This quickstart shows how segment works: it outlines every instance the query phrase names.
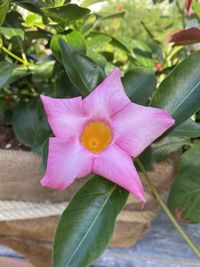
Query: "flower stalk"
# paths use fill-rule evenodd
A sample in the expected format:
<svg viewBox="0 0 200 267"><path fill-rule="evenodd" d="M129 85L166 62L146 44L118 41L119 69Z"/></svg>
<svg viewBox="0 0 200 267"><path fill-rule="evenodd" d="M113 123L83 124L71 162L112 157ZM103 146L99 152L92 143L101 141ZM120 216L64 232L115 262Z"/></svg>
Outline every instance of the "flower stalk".
<svg viewBox="0 0 200 267"><path fill-rule="evenodd" d="M139 167L141 170L146 179L146 180L150 187L155 197L158 201L160 205L169 219L180 234L187 243L189 246L199 259L200 259L200 251L197 247L191 240L182 228L177 222L172 214L162 199L154 185L149 175L148 174L139 158L137 158L136 161L138 163Z"/></svg>

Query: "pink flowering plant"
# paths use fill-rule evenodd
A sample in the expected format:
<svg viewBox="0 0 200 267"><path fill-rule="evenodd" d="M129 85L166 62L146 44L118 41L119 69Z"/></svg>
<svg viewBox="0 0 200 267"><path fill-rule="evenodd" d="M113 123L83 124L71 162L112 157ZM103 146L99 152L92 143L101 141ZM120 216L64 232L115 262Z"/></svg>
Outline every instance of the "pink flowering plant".
<svg viewBox="0 0 200 267"><path fill-rule="evenodd" d="M5 125L11 125L18 139L33 151L42 155L44 175L41 179L41 185L56 190L65 190L85 176L86 181L78 192L76 192L64 211L57 226L53 250L53 267L86 267L102 254L111 239L116 218L126 203L130 193L139 201L143 209L147 201L140 177L143 175L154 195L169 218L196 255L200 258L200 251L184 232L175 219L188 223L200 223L200 204L199 200L200 184L199 174L200 164L200 114L200 53L198 49L187 49L184 45L199 41L199 29L190 29L173 32L164 40L157 39L144 22L142 22L147 39L151 38L151 45L144 44L140 41L129 38L125 41L102 30L101 24L103 20L118 21L125 19L125 4L116 5L116 12L112 14L95 13L89 9L90 5L100 1L85 0L79 5L66 1L0 1L0 24L1 28L0 51L0 122ZM179 150L179 155L177 176L169 194L168 203L164 203L152 181L148 171L153 170L154 163L164 160ZM192 14L191 7L199 16L199 2L194 0L179 6L179 1L170 1L171 5L182 7L177 11L183 15ZM180 36L187 36L185 40Z"/></svg>

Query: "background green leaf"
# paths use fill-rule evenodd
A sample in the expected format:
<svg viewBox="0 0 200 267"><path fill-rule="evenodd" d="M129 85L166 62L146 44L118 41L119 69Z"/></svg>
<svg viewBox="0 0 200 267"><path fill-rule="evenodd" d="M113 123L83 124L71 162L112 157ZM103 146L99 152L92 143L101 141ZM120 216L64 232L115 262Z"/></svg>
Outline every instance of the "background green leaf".
<svg viewBox="0 0 200 267"><path fill-rule="evenodd" d="M10 77L12 73L15 68L15 65L13 64L11 64L5 61L1 61L3 62L0 62L0 90L6 85L8 84L9 80Z"/></svg>
<svg viewBox="0 0 200 267"><path fill-rule="evenodd" d="M114 227L114 223L117 215L123 207L128 197L128 192L125 190L99 176L95 175L92 179L87 182L73 198L64 212L59 222L54 243L53 258L53 263L52 267L86 267L99 256L100 256L106 247L112 235Z"/></svg>
<svg viewBox="0 0 200 267"><path fill-rule="evenodd" d="M200 223L200 171L199 173L200 167L200 143L196 143L195 145L182 155L180 162L179 168L179 172L175 182L172 187L169 197L168 201L168 205L171 210L175 215L177 219L187 223Z"/></svg>
<svg viewBox="0 0 200 267"><path fill-rule="evenodd" d="M194 138L200 137L200 124L198 123L197 123L191 119L188 119L173 130L169 135L172 136L180 136Z"/></svg>
<svg viewBox="0 0 200 267"><path fill-rule="evenodd" d="M156 87L156 78L155 74L152 70L143 68L134 68L126 73L124 77L122 78L122 82L125 88L126 93L131 100L132 101L139 104L145 104L150 96L151 96Z"/></svg>
<svg viewBox="0 0 200 267"><path fill-rule="evenodd" d="M36 105L37 107L38 98L33 98L28 102L20 102L13 112L13 127L15 134L19 141L25 145L30 147L33 145L35 134L36 125L38 121L37 114L37 110Z"/></svg>
<svg viewBox="0 0 200 267"><path fill-rule="evenodd" d="M62 57L62 61L65 68L65 70L68 76L72 82L77 88L82 95L85 96L93 89L102 81L104 77L104 73L103 71L97 64L87 57L83 55L76 52L73 48L69 46L69 44L62 39L59 40L61 51Z"/></svg>
<svg viewBox="0 0 200 267"><path fill-rule="evenodd" d="M0 3L0 28L3 23L6 16L7 12L9 8L9 0L1 0Z"/></svg>
<svg viewBox="0 0 200 267"><path fill-rule="evenodd" d="M200 76L198 71L196 71L200 69L200 51L194 53L178 65L167 77L160 85L153 97L151 102L151 106L161 108L169 111L174 118L176 122L176 126L183 122L200 109Z"/></svg>
<svg viewBox="0 0 200 267"><path fill-rule="evenodd" d="M46 7L41 9L52 19L59 22L66 24L69 22L73 22L84 17L86 15L90 13L90 10L86 8L83 8L75 4L67 4L62 6L56 7Z"/></svg>

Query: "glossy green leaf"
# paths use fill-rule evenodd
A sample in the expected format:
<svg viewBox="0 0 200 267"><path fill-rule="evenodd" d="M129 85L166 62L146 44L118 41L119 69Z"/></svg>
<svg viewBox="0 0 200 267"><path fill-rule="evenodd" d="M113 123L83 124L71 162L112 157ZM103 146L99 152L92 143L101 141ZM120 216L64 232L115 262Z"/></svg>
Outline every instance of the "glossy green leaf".
<svg viewBox="0 0 200 267"><path fill-rule="evenodd" d="M77 51L84 54L86 51L86 46L84 37L77 31L73 30L73 32L71 29L71 31L65 34L57 34L53 35L53 36L50 43L50 47L56 58L60 61L61 61L61 54L59 42L59 39L62 39L69 43L70 46Z"/></svg>
<svg viewBox="0 0 200 267"><path fill-rule="evenodd" d="M2 88L9 83L9 79L15 68L15 65L13 64L7 63L6 61L2 61L1 63L0 61L0 91L1 89Z"/></svg>
<svg viewBox="0 0 200 267"><path fill-rule="evenodd" d="M33 145L35 134L36 125L38 121L37 114L37 103L38 99L33 98L28 102L20 102L18 106L15 109L13 113L13 128L16 136L19 141L25 145L30 147Z"/></svg>
<svg viewBox="0 0 200 267"><path fill-rule="evenodd" d="M151 102L151 106L161 108L169 111L176 121L176 126L180 124L192 116L196 112L200 109L200 77L199 73L200 65L200 51L194 53L178 65L164 80L160 85L153 97Z"/></svg>
<svg viewBox="0 0 200 267"><path fill-rule="evenodd" d="M69 22L73 22L82 18L86 15L90 13L90 10L86 8L83 8L75 4L67 4L62 6L56 7L46 7L42 9L50 18L54 20L65 24Z"/></svg>
<svg viewBox="0 0 200 267"><path fill-rule="evenodd" d="M160 161L166 160L169 156L170 154L179 150L184 146L189 146L191 145L190 140L189 138L183 137L167 136L160 141L152 145L153 149L153 155L155 160L159 162Z"/></svg>
<svg viewBox="0 0 200 267"><path fill-rule="evenodd" d="M7 12L9 8L9 0L1 0L0 3L0 28L3 23L5 19Z"/></svg>
<svg viewBox="0 0 200 267"><path fill-rule="evenodd" d="M44 26L42 18L43 17L38 14L31 13L33 14L29 14L26 18L23 24L26 27L40 27Z"/></svg>
<svg viewBox="0 0 200 267"><path fill-rule="evenodd" d="M59 222L54 243L53 258L53 263L52 267L86 267L98 257L105 249L112 235L114 227L115 220L118 214L123 207L128 197L128 192L107 180L99 176L95 175L92 179L87 182L73 198L64 212Z"/></svg>
<svg viewBox="0 0 200 267"><path fill-rule="evenodd" d="M155 74L152 70L143 68L134 68L126 73L124 77L122 78L122 82L124 86L126 93L131 100L136 103L141 104L145 104L148 100L148 99L152 94L156 87L156 78Z"/></svg>
<svg viewBox="0 0 200 267"><path fill-rule="evenodd" d="M65 68L65 70L68 76L74 85L76 86L80 93L84 96L88 95L90 91L96 87L103 79L104 77L104 73L102 69L94 62L89 58L77 52L71 47L70 48L69 44L62 39L59 40L61 51L62 57L62 61Z"/></svg>
<svg viewBox="0 0 200 267"><path fill-rule="evenodd" d="M184 222L189 223L200 223L200 172L199 174L200 166L200 143L197 143L191 148L186 152L182 156L180 162L178 175L172 187L169 197L168 201L168 205L171 211L175 214L176 218Z"/></svg>
<svg viewBox="0 0 200 267"><path fill-rule="evenodd" d="M172 136L180 136L194 138L200 137L200 124L195 122L191 119L188 119L173 130L169 135Z"/></svg>

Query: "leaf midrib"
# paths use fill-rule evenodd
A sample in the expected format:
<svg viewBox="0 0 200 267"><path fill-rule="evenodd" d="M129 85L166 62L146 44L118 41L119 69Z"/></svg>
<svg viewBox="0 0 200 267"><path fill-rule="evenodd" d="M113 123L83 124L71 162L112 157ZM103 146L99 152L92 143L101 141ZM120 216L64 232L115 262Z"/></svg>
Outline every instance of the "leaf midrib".
<svg viewBox="0 0 200 267"><path fill-rule="evenodd" d="M115 190L117 186L115 184L114 187L113 187L108 195L108 197L106 198L104 203L101 208L98 212L90 226L87 231L83 237L81 241L70 258L67 262L64 263L67 264L66 266L69 266L67 265L69 264L77 252L79 248L80 248L87 236L90 231L96 222L100 214L107 203L110 197Z"/></svg>
<svg viewBox="0 0 200 267"><path fill-rule="evenodd" d="M189 96L193 93L197 86L198 87L200 83L200 80L192 89L190 92L188 92L182 100L175 108L171 113L172 116L184 102L188 97Z"/></svg>
<svg viewBox="0 0 200 267"><path fill-rule="evenodd" d="M89 93L90 91L90 89L85 81L83 76L82 75L82 74L79 69L77 65L78 64L73 63L75 62L73 61L71 56L70 55L70 60L72 63L72 64L75 68L79 74L80 77L85 87L88 91ZM62 57L65 56L62 50ZM65 67L65 64L64 65Z"/></svg>

